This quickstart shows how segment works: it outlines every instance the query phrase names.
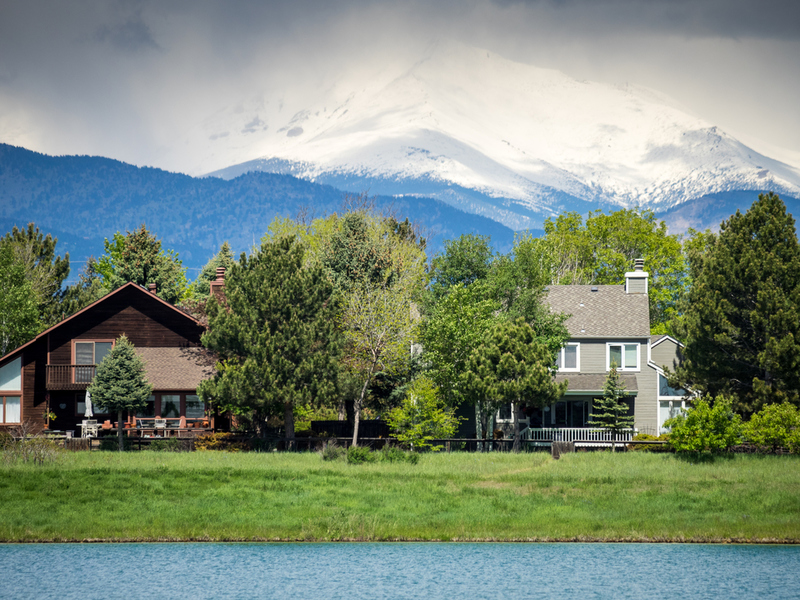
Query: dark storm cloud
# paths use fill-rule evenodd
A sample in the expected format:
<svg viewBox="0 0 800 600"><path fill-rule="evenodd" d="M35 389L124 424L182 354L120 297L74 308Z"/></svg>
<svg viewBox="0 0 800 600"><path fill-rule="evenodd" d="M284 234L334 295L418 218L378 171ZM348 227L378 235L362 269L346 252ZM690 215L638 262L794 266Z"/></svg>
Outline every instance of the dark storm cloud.
<svg viewBox="0 0 800 600"><path fill-rule="evenodd" d="M101 25L96 31L94 39L101 42L108 42L117 49L130 52L151 49L161 50L160 46L155 42L150 28L141 18L140 13L128 17L121 23Z"/></svg>
<svg viewBox="0 0 800 600"><path fill-rule="evenodd" d="M246 101L283 102L285 94L300 98L336 81L347 70L371 69L402 57L418 58L431 41L448 38L483 48L520 62L561 70L574 77L611 82L641 83L664 92L725 128L731 125L773 138L772 143L797 148L800 137L800 119L792 101L800 92L800 3L783 0L415 0L193 0L0 0L0 141L21 144L48 153L98 153L142 164L156 164L168 152L182 156L175 143L211 116ZM751 91L770 88L769 98ZM192 168L175 162L169 168Z"/></svg>
<svg viewBox="0 0 800 600"><path fill-rule="evenodd" d="M533 11L552 12L573 23L592 24L599 32L606 28L615 31L637 29L686 36L735 38L746 37L773 39L800 39L800 2L781 0L541 0L494 0L495 4L505 7L520 6Z"/></svg>

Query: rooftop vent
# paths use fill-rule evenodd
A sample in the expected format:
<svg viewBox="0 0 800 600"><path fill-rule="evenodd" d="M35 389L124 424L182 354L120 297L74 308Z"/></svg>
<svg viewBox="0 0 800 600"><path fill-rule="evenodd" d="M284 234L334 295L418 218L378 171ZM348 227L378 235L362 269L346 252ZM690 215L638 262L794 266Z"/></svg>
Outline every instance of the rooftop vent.
<svg viewBox="0 0 800 600"><path fill-rule="evenodd" d="M596 292L598 291L598 287L597 286L593 286L590 288L591 292Z"/></svg>

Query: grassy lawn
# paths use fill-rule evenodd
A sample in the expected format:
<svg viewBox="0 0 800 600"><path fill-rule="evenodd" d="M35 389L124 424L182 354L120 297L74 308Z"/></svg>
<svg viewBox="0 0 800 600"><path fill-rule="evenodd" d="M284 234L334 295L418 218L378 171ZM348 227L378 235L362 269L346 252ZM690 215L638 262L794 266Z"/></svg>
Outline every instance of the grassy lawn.
<svg viewBox="0 0 800 600"><path fill-rule="evenodd" d="M693 463L670 454L626 453L577 453L554 462L548 454L426 454L418 464L377 463L356 465L323 461L318 454L194 452L188 454L81 452L67 454L55 465L0 466L0 541L54 540L487 540L800 541L800 458L744 455Z"/></svg>

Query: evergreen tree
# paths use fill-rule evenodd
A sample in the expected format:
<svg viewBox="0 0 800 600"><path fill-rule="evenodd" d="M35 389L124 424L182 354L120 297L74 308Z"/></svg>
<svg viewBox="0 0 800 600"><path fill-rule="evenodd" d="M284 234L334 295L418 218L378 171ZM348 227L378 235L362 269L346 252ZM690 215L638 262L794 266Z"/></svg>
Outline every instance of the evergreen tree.
<svg viewBox="0 0 800 600"><path fill-rule="evenodd" d="M0 244L0 357L33 338L39 330L40 326L38 310L31 284L26 277L26 270L24 265L16 259L12 247Z"/></svg>
<svg viewBox="0 0 800 600"><path fill-rule="evenodd" d="M800 375L800 253L794 220L778 196L771 193L759 197L745 214L738 212L722 223L718 236L703 239L706 250L702 258L690 261L692 285L686 298L680 336L686 345L683 351L685 360L677 373L677 379L685 386L715 396L721 394L732 396L734 411L747 416L766 404L788 402L799 405Z"/></svg>
<svg viewBox="0 0 800 600"><path fill-rule="evenodd" d="M543 341L537 338L532 327L521 319L514 322L501 322L495 325L485 340L471 353L467 367L468 391L476 402L483 404L483 414L492 414L505 404L513 403L514 441L514 451L520 451L520 435L518 411L523 405L540 408L552 403L566 392L567 383L556 384L554 376L555 354Z"/></svg>
<svg viewBox="0 0 800 600"><path fill-rule="evenodd" d="M107 294L109 290L103 285L103 279L96 270L96 262L91 256L80 273L78 282L66 288L57 314L57 322L74 314Z"/></svg>
<svg viewBox="0 0 800 600"><path fill-rule="evenodd" d="M165 301L176 304L182 300L187 292L187 281L185 271L176 253L172 251L164 251L160 242L143 224L132 232L128 231L124 236L118 232L114 234L112 241L105 240L105 252L95 266L97 272L102 276L105 287L110 291L132 281L146 288L151 283L156 284L156 294Z"/></svg>
<svg viewBox="0 0 800 600"><path fill-rule="evenodd" d="M18 229L16 226L0 240L0 246L11 248L15 261L22 265L35 300L41 321L41 328L45 329L59 321L59 306L63 296L62 285L70 271L69 253L62 257L55 254L57 239L48 234L46 237L33 223L29 223L27 229Z"/></svg>
<svg viewBox="0 0 800 600"><path fill-rule="evenodd" d="M629 406L623 401L627 393L615 364L612 364L604 385L604 394L602 398L595 399L593 409L597 411L590 414L591 419L587 425L603 428L612 434L612 451L615 451L616 439L621 432L632 429L634 425L634 416L628 416Z"/></svg>
<svg viewBox="0 0 800 600"><path fill-rule="evenodd" d="M228 242L227 241L222 244L219 252L214 255L203 267L200 273L192 286L192 297L197 300L201 300L207 298L210 293L210 283L216 279L216 272L218 267L223 267L227 270L236 262Z"/></svg>
<svg viewBox="0 0 800 600"><path fill-rule="evenodd" d="M243 253L239 262L232 265L226 277L225 304L221 306L213 297L209 303L209 326L202 339L204 345L218 355L217 372L213 379L202 382L198 391L204 399L239 414L249 413L261 434L268 416L278 410L283 411L287 440L294 439L294 409L298 406L326 403L335 396L341 336L337 329L337 309L331 284L319 267L303 267L304 245L289 237L263 242L261 248L248 258Z"/></svg>
<svg viewBox="0 0 800 600"><path fill-rule="evenodd" d="M126 336L122 334L97 368L97 372L88 389L94 403L118 413L118 432L119 450L123 451L124 412L133 412L144 408L153 389L146 379L144 362L136 352L133 345Z"/></svg>

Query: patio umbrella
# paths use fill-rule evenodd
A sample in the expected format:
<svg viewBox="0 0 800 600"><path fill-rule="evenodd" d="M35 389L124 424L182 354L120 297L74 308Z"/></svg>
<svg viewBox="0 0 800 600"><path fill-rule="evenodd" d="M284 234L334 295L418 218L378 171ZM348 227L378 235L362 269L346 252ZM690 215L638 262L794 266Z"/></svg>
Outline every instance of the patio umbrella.
<svg viewBox="0 0 800 600"><path fill-rule="evenodd" d="M86 393L85 404L85 415L84 415L87 419L93 417L93 412L90 392L87 389Z"/></svg>

